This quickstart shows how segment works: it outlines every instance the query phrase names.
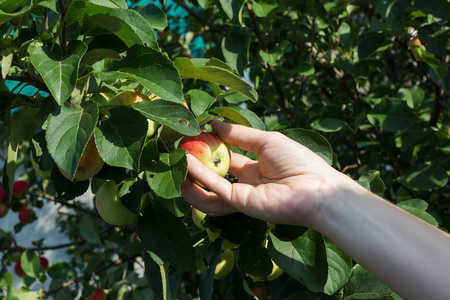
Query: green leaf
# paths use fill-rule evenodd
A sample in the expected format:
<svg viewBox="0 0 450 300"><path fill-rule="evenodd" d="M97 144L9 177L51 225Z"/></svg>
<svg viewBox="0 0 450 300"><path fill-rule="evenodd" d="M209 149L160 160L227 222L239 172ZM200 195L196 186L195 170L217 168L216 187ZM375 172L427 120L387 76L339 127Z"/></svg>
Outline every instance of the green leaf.
<svg viewBox="0 0 450 300"><path fill-rule="evenodd" d="M187 171L187 161L185 151L180 149L176 149L170 153L162 153L160 156L160 163L146 173L149 184L152 190L159 196L166 199L170 199L181 195L180 188L181 183L186 179Z"/></svg>
<svg viewBox="0 0 450 300"><path fill-rule="evenodd" d="M79 223L78 230L79 228L80 233L83 237L89 244L96 245L100 245L102 242L99 235L98 229L91 216L87 214L83 214Z"/></svg>
<svg viewBox="0 0 450 300"><path fill-rule="evenodd" d="M323 238L319 233L309 229L301 237L289 242L281 241L272 234L269 235L270 239L268 250L270 256L274 261L283 271L303 283L308 290L315 292L322 292L328 279L328 270L326 249Z"/></svg>
<svg viewBox="0 0 450 300"><path fill-rule="evenodd" d="M100 126L94 129L95 139L99 153L103 160L110 166L121 167L138 171L139 167L141 154L143 150L144 145L148 128L148 124L147 120L142 114L130 107L122 105L114 108L109 111L111 115L106 121L102 122Z"/></svg>
<svg viewBox="0 0 450 300"><path fill-rule="evenodd" d="M445 187L449 179L449 176L445 169L437 165L418 164L420 165L414 165L405 169L403 175L399 178L399 182L403 185L408 188L416 191L421 190L431 190L440 188Z"/></svg>
<svg viewBox="0 0 450 300"><path fill-rule="evenodd" d="M338 247L328 239L329 238L324 237L324 242L325 242L327 258L328 268L328 275L327 282L324 288L324 292L329 295L333 295L334 294L341 289L350 277L353 263L351 258L346 254Z"/></svg>
<svg viewBox="0 0 450 300"><path fill-rule="evenodd" d="M207 109L215 99L212 96L202 90L190 89L187 94L192 97L191 98L191 108L193 112L197 117L207 110Z"/></svg>
<svg viewBox="0 0 450 300"><path fill-rule="evenodd" d="M67 262L63 261L57 261L53 263L48 267L47 271L48 275L54 279L65 279L69 277L77 276L76 272Z"/></svg>
<svg viewBox="0 0 450 300"><path fill-rule="evenodd" d="M411 108L419 108L421 105L424 99L425 95L425 91L421 88L417 86L413 86L411 87L405 88L401 88L398 90L399 98L407 102L408 106Z"/></svg>
<svg viewBox="0 0 450 300"><path fill-rule="evenodd" d="M1 276L0 281L0 289L6 290L7 288L12 286L13 285L13 281L14 279L12 274L8 272L4 272Z"/></svg>
<svg viewBox="0 0 450 300"><path fill-rule="evenodd" d="M49 153L53 158L56 164L69 174L72 179L75 174L77 166L84 149L88 142L94 130L99 114L98 106L95 102L86 101L84 108L78 107L73 109L63 106L61 106L55 111L50 119L46 133L46 139Z"/></svg>
<svg viewBox="0 0 450 300"><path fill-rule="evenodd" d="M36 163L43 172L51 170L54 166L54 161L49 152L48 151L47 144L45 138L45 131L40 131L34 135L31 141L30 148L31 152Z"/></svg>
<svg viewBox="0 0 450 300"><path fill-rule="evenodd" d="M14 12L8 12L0 8L0 24L6 23L6 22L11 20L15 18L19 18L30 12L31 8L32 7L28 5L23 7L19 10ZM5 1L8 3L14 2L17 0L8 0L10 1Z"/></svg>
<svg viewBox="0 0 450 300"><path fill-rule="evenodd" d="M267 16L271 11L277 7L277 3L276 0L268 0L260 1L256 2L255 0L250 0L250 4L256 16L263 18Z"/></svg>
<svg viewBox="0 0 450 300"><path fill-rule="evenodd" d="M138 44L154 48L158 48L158 45L155 33L149 22L136 11L134 10L122 8L120 8L110 10L106 13L102 13L90 16L87 14L83 22L84 28L86 32L92 34L92 31L96 32L104 33L104 31L99 31L100 28L107 30L117 36L129 47Z"/></svg>
<svg viewBox="0 0 450 300"><path fill-rule="evenodd" d="M414 7L415 7L423 11L424 13L433 15L438 18L441 18L448 21L450 20L450 4L448 1L444 0L415 0L414 3Z"/></svg>
<svg viewBox="0 0 450 300"><path fill-rule="evenodd" d="M417 120L417 118L413 111L410 109L405 101L398 100L392 99L383 99L383 101L375 106L370 112L367 116L369 121L374 125L378 126L386 130L391 131L399 131L404 130L412 126Z"/></svg>
<svg viewBox="0 0 450 300"><path fill-rule="evenodd" d="M38 126L35 121L35 117L39 110L39 107L22 107L12 115L11 122L11 132L9 136L9 140L13 148L15 148L24 140L28 139L33 136L38 128Z"/></svg>
<svg viewBox="0 0 450 300"><path fill-rule="evenodd" d="M244 3L244 1L240 0L219 0L221 6L223 10L228 17L230 19L232 23L237 24L241 23L242 15L242 7Z"/></svg>
<svg viewBox="0 0 450 300"><path fill-rule="evenodd" d="M359 184L368 190L372 192L381 197L383 197L385 189L385 185L380 176L380 172L375 170L374 170L364 173L366 174L361 175L358 181Z"/></svg>
<svg viewBox="0 0 450 300"><path fill-rule="evenodd" d="M311 125L314 129L319 130L325 132L334 132L338 131L343 127L345 123L343 114L342 110L338 107L334 105L325 105L316 117L311 120Z"/></svg>
<svg viewBox="0 0 450 300"><path fill-rule="evenodd" d="M125 181L120 188L119 192L119 196L120 200L125 207L130 211L139 216L141 209L142 204L143 206L142 200L144 196L147 197L146 195L149 191L148 184L142 179L138 177L133 179ZM147 201L147 199L143 201Z"/></svg>
<svg viewBox="0 0 450 300"><path fill-rule="evenodd" d="M377 51L386 41L387 39L385 34L383 33L370 33L365 35L360 39L360 40L358 44L358 54L359 60L363 60L367 58Z"/></svg>
<svg viewBox="0 0 450 300"><path fill-rule="evenodd" d="M247 66L248 62L249 49L249 45L250 39L247 31L241 29L239 30L235 30L230 33L230 35L224 37L221 44L222 52L226 60L231 67L241 76L243 76L244 70Z"/></svg>
<svg viewBox="0 0 450 300"><path fill-rule="evenodd" d="M295 67L295 71L299 73L300 75L309 76L314 75L315 71L315 69L313 65L306 63L301 63Z"/></svg>
<svg viewBox="0 0 450 300"><path fill-rule="evenodd" d="M163 30L168 26L168 22L167 17L163 10L159 7L152 3L148 3L148 4L138 7L137 11L147 20L152 27L162 31Z"/></svg>
<svg viewBox="0 0 450 300"><path fill-rule="evenodd" d="M425 201L421 199L410 199L408 200L402 201L397 204L397 206L412 214L421 219L436 227L439 225L435 218L430 214L425 211L428 207L428 203Z"/></svg>
<svg viewBox="0 0 450 300"><path fill-rule="evenodd" d="M369 273L359 265L356 265L352 271L352 275L347 283L344 287L343 294L343 300L361 299L381 299L386 297L392 294L393 292L376 278L376 277Z"/></svg>
<svg viewBox="0 0 450 300"><path fill-rule="evenodd" d="M243 269L247 273L257 277L267 277L271 272L273 268L273 264L271 259L268 253L267 248L261 247L262 246L257 244L251 243L245 243L239 247L239 252L241 261L241 265Z"/></svg>
<svg viewBox="0 0 450 300"><path fill-rule="evenodd" d="M189 135L194 136L200 134L200 127L193 114L183 105L163 100L155 100L151 101L145 101L133 104L132 108L138 111L147 118L156 122L162 125L170 127L183 135Z"/></svg>
<svg viewBox="0 0 450 300"><path fill-rule="evenodd" d="M333 152L330 144L327 139L318 133L307 129L296 128L294 129L287 129L280 132L311 150L324 159L327 163L331 165L333 161Z"/></svg>
<svg viewBox="0 0 450 300"><path fill-rule="evenodd" d="M191 239L182 222L156 202L152 202L143 212L143 216L138 219L138 230L139 236L145 249L157 255L164 262L168 262L180 272L188 271L196 269L195 260L195 254Z"/></svg>
<svg viewBox="0 0 450 300"><path fill-rule="evenodd" d="M37 277L40 264L39 259L35 251L34 251L30 249L26 249L22 254L20 260L21 265L23 270L27 276L35 278Z"/></svg>
<svg viewBox="0 0 450 300"><path fill-rule="evenodd" d="M61 105L68 99L75 87L78 76L78 69L81 58L87 50L87 46L82 41L74 40L69 43L66 57L61 58L61 56L51 52L47 47L37 47L30 55L31 62L43 79L56 101Z"/></svg>
<svg viewBox="0 0 450 300"><path fill-rule="evenodd" d="M57 168L53 168L51 175L51 183L57 193L58 198L62 200L71 200L83 195L88 189L90 185L90 181L88 180L78 181L74 182L69 180L64 176L61 173Z"/></svg>
<svg viewBox="0 0 450 300"><path fill-rule="evenodd" d="M175 59L174 63L180 74L181 78L185 79L187 78L191 78L209 81L228 87L244 95L253 102L257 102L258 98L256 91L246 82L231 71L231 69L222 62L214 58L208 59L191 59L183 57L179 57Z"/></svg>
<svg viewBox="0 0 450 300"><path fill-rule="evenodd" d="M250 110L237 106L232 106L228 107L224 106L222 107L216 108L209 111L210 112L218 115L230 120L235 123L262 130L265 130L265 125L255 113Z"/></svg>
<svg viewBox="0 0 450 300"><path fill-rule="evenodd" d="M100 73L98 75L100 79L106 81L111 80L130 79L138 82L155 94L163 99L179 103L183 103L182 83L177 70L171 60L165 55L158 50L141 46L134 46L127 51L127 56L123 60L112 65L108 72Z"/></svg>

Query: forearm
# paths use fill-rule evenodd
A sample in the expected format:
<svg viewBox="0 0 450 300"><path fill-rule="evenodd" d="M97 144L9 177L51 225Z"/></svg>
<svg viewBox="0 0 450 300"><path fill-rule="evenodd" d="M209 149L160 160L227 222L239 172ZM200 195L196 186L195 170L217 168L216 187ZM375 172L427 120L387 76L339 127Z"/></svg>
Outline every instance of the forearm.
<svg viewBox="0 0 450 300"><path fill-rule="evenodd" d="M318 231L328 237L357 262L405 299L448 299L450 292L450 239L449 235L360 187L355 182L349 188L341 188L344 192L338 192L336 197L323 203L320 212L320 217L314 227Z"/></svg>

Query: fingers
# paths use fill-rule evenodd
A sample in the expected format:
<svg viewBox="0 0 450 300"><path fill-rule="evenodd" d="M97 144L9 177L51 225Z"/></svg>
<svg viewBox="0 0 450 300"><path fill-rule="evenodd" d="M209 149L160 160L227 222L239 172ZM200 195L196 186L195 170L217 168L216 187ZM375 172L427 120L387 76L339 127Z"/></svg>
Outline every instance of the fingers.
<svg viewBox="0 0 450 300"><path fill-rule="evenodd" d="M246 166L248 166L252 164L257 164L257 162L245 156L231 151L231 161L230 166L229 173L238 178L240 177L241 170Z"/></svg>
<svg viewBox="0 0 450 300"><path fill-rule="evenodd" d="M228 200L231 199L232 187L231 183L227 180L205 166L197 159L193 156L191 154L187 154L188 166L188 173L212 191L217 194L220 198Z"/></svg>
<svg viewBox="0 0 450 300"><path fill-rule="evenodd" d="M270 141L277 137L283 135L278 135L278 133L264 131L240 125L234 124L230 124L222 122L218 120L213 120L212 125L214 132L218 134L223 141L229 145L243 149L249 151L254 152L259 154L264 146Z"/></svg>
<svg viewBox="0 0 450 300"><path fill-rule="evenodd" d="M230 214L236 211L234 208L226 202L220 199L217 195L212 192L208 192L196 184L187 179L181 186L183 198L193 206L205 213L212 216L217 215L221 215Z"/></svg>

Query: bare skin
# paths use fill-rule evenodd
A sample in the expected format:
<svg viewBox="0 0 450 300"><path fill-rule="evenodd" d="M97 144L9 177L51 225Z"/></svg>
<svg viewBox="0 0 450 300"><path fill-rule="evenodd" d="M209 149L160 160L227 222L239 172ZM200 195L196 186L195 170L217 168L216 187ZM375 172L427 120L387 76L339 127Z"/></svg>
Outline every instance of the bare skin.
<svg viewBox="0 0 450 300"><path fill-rule="evenodd" d="M450 235L432 226L368 191L350 178L331 167L312 151L279 133L261 131L243 126L214 121L213 130L229 145L257 153L260 157L256 161L232 152L230 173L238 179L238 183L232 184L202 165L197 159L188 155L189 173L212 191L207 191L187 180L182 185L182 196L195 207L211 216L242 212L252 217L275 223L307 226L325 235L356 261L382 281L404 299L448 299L450 292Z"/></svg>

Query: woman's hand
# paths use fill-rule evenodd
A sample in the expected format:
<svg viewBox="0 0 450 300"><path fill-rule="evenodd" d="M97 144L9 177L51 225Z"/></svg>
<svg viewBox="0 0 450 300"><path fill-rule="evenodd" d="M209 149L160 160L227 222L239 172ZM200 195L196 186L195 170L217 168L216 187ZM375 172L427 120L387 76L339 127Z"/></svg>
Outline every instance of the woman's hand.
<svg viewBox="0 0 450 300"><path fill-rule="evenodd" d="M188 155L189 173L207 187L211 192L206 191L188 180L182 186L182 196L195 207L210 215L221 215L236 212L242 212L252 217L276 223L283 223L313 226L318 211L324 201L334 194L337 181L348 178L332 168L320 157L302 145L277 132L267 132L239 125L228 124L215 120L212 125L215 132L228 145L256 153L259 157L257 161L252 160L240 154L232 153L231 162L229 173L237 178L238 182L233 184L206 168L194 156ZM354 181L347 179L351 184Z"/></svg>

